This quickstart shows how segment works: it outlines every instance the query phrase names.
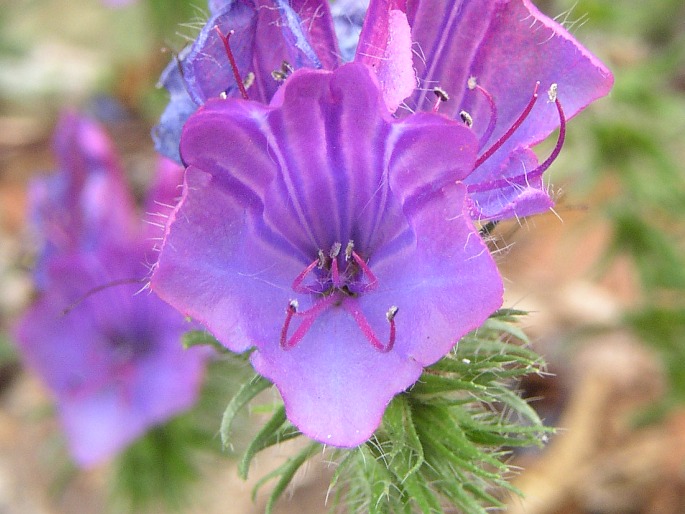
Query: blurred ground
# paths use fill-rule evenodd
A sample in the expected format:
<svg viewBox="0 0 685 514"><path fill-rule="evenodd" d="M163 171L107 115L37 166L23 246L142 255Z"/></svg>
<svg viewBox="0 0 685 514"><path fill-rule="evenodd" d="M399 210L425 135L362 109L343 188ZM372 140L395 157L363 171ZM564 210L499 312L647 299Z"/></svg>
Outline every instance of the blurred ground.
<svg viewBox="0 0 685 514"><path fill-rule="evenodd" d="M520 514L677 514L685 512L685 409L681 403L650 419L645 413L669 394L668 359L624 327L623 313L645 302L642 271L628 255L616 257L599 274L597 264L614 241L616 229L610 218L602 215L603 206L624 194L622 162L592 161L587 135L572 123L567 146L555 169L555 185L570 191L560 200L557 213L497 227L498 260L507 282L507 306L528 310L525 329L549 363L550 377L529 380L521 386L547 422L561 428L544 450L516 454L514 462L524 468L514 482L527 496L510 501L509 512ZM26 272L25 194L29 177L53 167L49 138L60 104L83 104L90 93L100 90L113 66L120 80L110 90L124 107L108 125L135 184L144 184L153 160L148 137L152 119L141 105L141 84L148 84L165 60L152 51L157 43L132 13L117 15L112 26L105 24L97 2L20 1L0 14L0 51L4 72L0 72L0 347L14 317L30 298L30 286ZM104 511L107 497L107 466L87 473L70 474L54 463L64 455L44 389L15 363L0 358L0 514L75 514ZM633 118L652 135L663 120L657 151L667 152L684 133L675 120L678 112L655 99L625 91L631 81L652 81L659 92L667 90L682 100L685 72L680 53L673 60L670 87L658 86L664 75L639 75L639 71L659 56L670 30L682 32L683 8L674 19L661 16L672 25L640 34L628 28L654 22L628 7L622 25L607 14L609 3L586 1L579 6L599 21L581 37L617 70L617 96L647 107L652 116L643 116L610 98L594 108L601 112L620 109L622 123ZM251 514L263 511L263 496L254 505L250 499L251 484L293 450L286 447L260 457L248 483L239 480L231 461L207 459L197 507L186 512ZM277 513L323 513L329 469L322 463L298 480L290 501L282 502ZM41 42L20 59L6 49L10 40L20 47L32 38ZM144 49L116 42L127 24ZM50 22L76 6L82 10L61 29ZM672 212L670 237L677 239L685 234L677 213ZM661 14L676 3L664 1L647 8ZM679 144L672 159L681 164L683 146ZM115 42L90 48L92 38ZM668 291L675 303L682 302L681 291ZM584 173L601 177L592 181L576 178ZM676 165L676 177L685 178L682 165ZM663 189L680 186L664 179ZM70 33L67 44L56 32ZM682 35L671 36L685 49ZM645 264L658 269L657 260ZM643 166L645 174L655 169Z"/></svg>

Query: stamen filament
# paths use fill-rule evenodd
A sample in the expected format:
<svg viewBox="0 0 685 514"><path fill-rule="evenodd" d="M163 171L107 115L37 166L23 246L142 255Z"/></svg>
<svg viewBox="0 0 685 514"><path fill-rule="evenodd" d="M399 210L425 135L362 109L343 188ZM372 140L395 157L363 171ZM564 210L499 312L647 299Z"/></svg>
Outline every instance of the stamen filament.
<svg viewBox="0 0 685 514"><path fill-rule="evenodd" d="M478 168L484 162L489 158L513 135L530 113L535 104L538 97L537 93L540 83L536 82L535 88L532 96L529 102L523 111L509 129L487 150L477 159L475 164L474 169Z"/></svg>
<svg viewBox="0 0 685 514"><path fill-rule="evenodd" d="M297 300L291 300L286 310L286 318L281 331L280 344L281 348L285 350L293 349L304 337L318 316L331 306L338 299L337 295L330 295L320 300L307 310L301 312L297 312L298 304ZM302 321L290 338L287 337L291 322L294 316L303 317Z"/></svg>
<svg viewBox="0 0 685 514"><path fill-rule="evenodd" d="M341 280L337 258L333 258L331 264L331 279L335 288L341 288L343 284Z"/></svg>
<svg viewBox="0 0 685 514"><path fill-rule="evenodd" d="M292 288L295 292L300 293L307 293L312 292L312 288L302 285L303 282L312 270L316 267L320 267L320 259L317 259L307 266L294 280L292 284Z"/></svg>
<svg viewBox="0 0 685 514"><path fill-rule="evenodd" d="M534 169L529 172L513 177L507 177L485 183L469 185L467 188L469 193L478 192L482 192L497 189L514 184L526 184L529 180L541 176L550 166L559 155L565 141L566 129L566 120L564 112L560 102L555 94L553 100L556 106L559 117L560 125L557 143L548 158Z"/></svg>
<svg viewBox="0 0 685 514"><path fill-rule="evenodd" d="M242 79L236 62L229 43L230 36L234 34L234 30L230 30L225 36L221 31L217 24L214 28L222 42L224 46L234 77L240 92L243 99L249 100L248 94Z"/></svg>
<svg viewBox="0 0 685 514"><path fill-rule="evenodd" d="M368 291L376 288L378 284L378 280L364 260L354 251L350 252L352 257L356 263L367 277L369 281L364 287L362 291Z"/></svg>
<svg viewBox="0 0 685 514"><path fill-rule="evenodd" d="M343 303L344 308L351 314L366 337L375 349L382 353L386 353L392 350L396 337L396 330L394 318L397 313L398 308L394 306L390 308L386 314L386 317L390 325L390 332L387 344L383 344L373 331L373 330L362 311L353 307L346 303Z"/></svg>
<svg viewBox="0 0 685 514"><path fill-rule="evenodd" d="M553 95L550 91L550 98L552 98L556 106L560 121L560 125L558 139L555 147L548 158L531 172L530 175L535 176L542 175L549 167L558 156L564 144L566 132L566 121L565 114L556 94L556 84L553 84L550 90L554 92Z"/></svg>
<svg viewBox="0 0 685 514"><path fill-rule="evenodd" d="M493 133L497 122L497 107L491 94L478 84L477 83L473 89L474 89L483 95L489 106L490 110L490 117L488 125L485 131L479 140L479 150L482 149L486 142L489 140Z"/></svg>

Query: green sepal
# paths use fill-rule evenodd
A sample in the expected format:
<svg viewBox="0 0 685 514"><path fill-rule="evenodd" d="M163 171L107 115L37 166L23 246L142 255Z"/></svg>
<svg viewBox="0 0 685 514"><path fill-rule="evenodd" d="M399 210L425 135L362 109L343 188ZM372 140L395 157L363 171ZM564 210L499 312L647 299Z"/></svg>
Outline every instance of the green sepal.
<svg viewBox="0 0 685 514"><path fill-rule="evenodd" d="M302 434L291 424L287 422L285 408L282 404L274 413L271 418L254 437L248 447L245 451L238 467L238 474L243 479L247 478L250 465L255 455L259 452L269 447L294 438Z"/></svg>
<svg viewBox="0 0 685 514"><path fill-rule="evenodd" d="M223 354L226 353L232 353L213 336L209 332L201 330L192 330L194 331L189 331L183 334L182 339L182 345L186 350L192 347L199 346L210 346L218 352Z"/></svg>
<svg viewBox="0 0 685 514"><path fill-rule="evenodd" d="M237 413L251 400L260 393L272 385L267 379L259 375L254 375L249 381L245 383L231 400L227 406L223 414L220 429L220 433L223 447L227 449L230 445L231 428Z"/></svg>
<svg viewBox="0 0 685 514"><path fill-rule="evenodd" d="M259 490L265 483L274 478L280 477L276 485L270 495L265 508L265 514L271 514L273 508L275 504L292 480L295 474L306 461L320 451L323 447L318 443L312 442L298 453L295 457L290 458L283 464L259 480L253 489L252 496L254 501Z"/></svg>
<svg viewBox="0 0 685 514"><path fill-rule="evenodd" d="M423 449L414 425L409 404L405 395L399 395L393 399L387 408L383 420L383 428L387 431L389 447L384 456L388 466L400 481L404 481L418 470L424 463Z"/></svg>

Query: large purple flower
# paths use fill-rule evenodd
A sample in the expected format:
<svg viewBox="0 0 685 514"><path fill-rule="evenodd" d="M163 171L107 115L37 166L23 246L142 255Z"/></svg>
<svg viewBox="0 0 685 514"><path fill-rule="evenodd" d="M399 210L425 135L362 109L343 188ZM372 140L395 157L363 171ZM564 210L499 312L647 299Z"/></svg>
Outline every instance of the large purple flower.
<svg viewBox="0 0 685 514"><path fill-rule="evenodd" d="M238 353L256 346L250 358L256 370L276 384L284 399L289 419L311 438L337 446L354 446L366 440L374 431L389 400L417 380L423 369L447 353L465 333L479 326L502 302L502 284L494 263L468 216L465 187L459 182L471 173L478 145L477 137L465 125L438 114L422 113L399 121L390 115L379 85L367 66L352 62L332 72L302 69L293 73L268 105L239 99L211 100L186 122L180 148L187 167L182 201L172 215L161 256L152 278L152 289L186 315L201 321L225 346Z"/></svg>
<svg viewBox="0 0 685 514"><path fill-rule="evenodd" d="M142 282L148 271L144 263L152 258L151 229L136 221L137 216L108 138L94 122L71 113L61 119L56 138L59 172L33 184L31 199L32 218L42 242L35 271L40 291L38 298L20 321L16 330L17 341L24 360L43 380L53 394L71 453L80 466L91 466L116 453L152 426L190 407L196 400L203 372L204 354L195 350L183 351L180 335L191 327L182 316L149 292L141 292ZM160 167L159 179L148 205L160 212L178 195L179 169L165 164Z"/></svg>

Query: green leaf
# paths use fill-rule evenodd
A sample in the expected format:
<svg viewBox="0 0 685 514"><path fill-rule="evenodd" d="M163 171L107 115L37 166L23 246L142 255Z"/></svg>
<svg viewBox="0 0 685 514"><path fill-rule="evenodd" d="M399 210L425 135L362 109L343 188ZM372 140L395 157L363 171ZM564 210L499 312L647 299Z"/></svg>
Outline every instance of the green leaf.
<svg viewBox="0 0 685 514"><path fill-rule="evenodd" d="M246 405L251 400L260 393L272 385L267 379L259 375L255 375L252 379L245 383L229 403L224 412L221 423L220 432L223 447L226 448L230 446L230 436L232 424L238 411Z"/></svg>

